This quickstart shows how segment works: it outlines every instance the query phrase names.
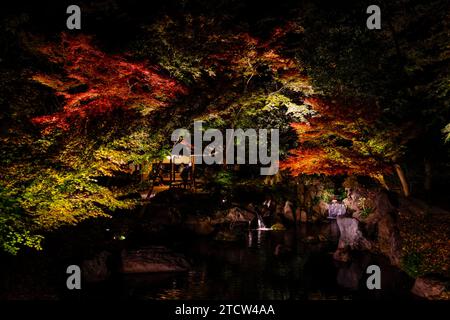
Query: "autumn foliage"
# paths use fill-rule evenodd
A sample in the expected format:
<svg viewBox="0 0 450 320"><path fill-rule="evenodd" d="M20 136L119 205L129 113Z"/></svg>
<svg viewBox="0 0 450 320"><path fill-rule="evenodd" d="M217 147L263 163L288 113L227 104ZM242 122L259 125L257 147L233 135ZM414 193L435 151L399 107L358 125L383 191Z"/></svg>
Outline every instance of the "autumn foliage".
<svg viewBox="0 0 450 320"><path fill-rule="evenodd" d="M370 176L383 183L383 176L411 161L416 171L435 146L439 147L442 128L448 123L448 69L446 63L447 28L431 29L412 42L407 38L408 31L416 38L414 25L419 26L424 13L413 19L393 18L393 27L368 33L364 25L344 18L339 28L334 24L338 13L308 6L278 15L246 20L244 15L225 14L221 5L216 14L161 14L141 20L132 28L137 32L111 42L111 35L89 31L97 36L63 34L55 40L55 33L28 29L21 31L20 24L33 25L26 16L7 22L0 32L0 39L7 49L2 50L0 62L0 105L5 114L0 116L3 126L0 135L0 240L8 252L16 252L21 245L38 247L42 232L77 223L88 218L109 216L119 209L131 209L140 199L138 192L148 191L147 181L137 175L148 176L145 167L166 155L171 145L170 132L200 119L212 128L278 128L280 132L280 167L293 175L355 175ZM429 135L416 140L419 145L409 150L411 137L420 136L429 129ZM441 151L434 156L435 164L444 163ZM429 21L438 28L440 18ZM399 38L389 29L399 30ZM412 122L414 130L404 130ZM120 44L120 49L110 49Z"/></svg>
<svg viewBox="0 0 450 320"><path fill-rule="evenodd" d="M316 96L305 98L305 104L309 105L317 112L316 116L312 117L305 122L291 124L298 134L299 147L291 152L291 156L281 164L281 168L288 169L293 175L306 174L323 174L327 175L348 174L353 174L371 176L378 178L383 174L392 172L392 160L399 151L398 147L394 143L397 132L391 130L388 135L377 127L377 117L379 113L375 107L355 105L347 106Z"/></svg>
<svg viewBox="0 0 450 320"><path fill-rule="evenodd" d="M137 109L144 112L167 106L169 101L181 94L186 93L186 88L161 72L158 68L145 62L129 62L124 55L115 54L115 55L106 54L92 44L92 39L87 36L70 36L63 34L60 43L52 43L39 47L39 51L48 59L62 68L64 73L46 74L40 73L33 76L34 80L55 90L57 96L62 97L64 102L61 110L53 114L40 116L33 119L34 124L42 125L47 133L55 128L66 130L75 125L80 125L92 117L99 117L118 109L128 110Z"/></svg>

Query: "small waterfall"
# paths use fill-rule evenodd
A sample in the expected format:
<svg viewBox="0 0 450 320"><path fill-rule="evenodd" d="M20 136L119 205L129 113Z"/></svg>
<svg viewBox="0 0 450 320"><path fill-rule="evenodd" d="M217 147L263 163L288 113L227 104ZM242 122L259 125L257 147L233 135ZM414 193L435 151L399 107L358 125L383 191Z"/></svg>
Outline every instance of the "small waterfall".
<svg viewBox="0 0 450 320"><path fill-rule="evenodd" d="M256 216L257 216L257 220L258 226L257 230L273 230L270 228L266 227L266 226L261 216L257 213Z"/></svg>
<svg viewBox="0 0 450 320"><path fill-rule="evenodd" d="M259 214L257 214L258 224L258 229L266 229L266 227L262 218Z"/></svg>
<svg viewBox="0 0 450 320"><path fill-rule="evenodd" d="M334 219L340 216L344 216L346 213L346 207L344 204L340 203L335 200L333 200L331 204L328 205L328 210L329 214L328 218L330 219Z"/></svg>

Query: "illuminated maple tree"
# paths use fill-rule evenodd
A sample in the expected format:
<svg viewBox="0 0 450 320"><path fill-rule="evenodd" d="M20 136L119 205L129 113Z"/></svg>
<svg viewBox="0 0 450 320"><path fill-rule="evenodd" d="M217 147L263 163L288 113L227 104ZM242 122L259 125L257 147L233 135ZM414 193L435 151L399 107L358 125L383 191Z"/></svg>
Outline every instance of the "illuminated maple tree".
<svg viewBox="0 0 450 320"><path fill-rule="evenodd" d="M397 143L400 139L402 131L387 128L381 129L377 120L379 115L375 107L371 108L372 112L366 112L361 106L353 107L338 104L313 95L312 97L305 99L305 103L311 106L318 113L313 117L309 118L307 122L292 123L298 135L299 147L291 151L291 156L281 164L281 168L288 169L293 175L308 174L343 175L356 175L371 176L385 185L383 174L392 174L394 167L394 161L403 151L402 145Z"/></svg>
<svg viewBox="0 0 450 320"><path fill-rule="evenodd" d="M57 95L64 99L62 110L52 114L40 116L33 119L34 123L42 125L47 133L56 128L67 130L71 127L83 124L91 118L104 116L117 109L123 109L124 111L137 110L145 114L154 109L164 107L178 95L186 93L186 88L167 76L162 74L161 70L144 62L130 62L122 55L114 55L106 54L92 44L92 39L87 36L70 36L63 34L60 43L52 43L37 49L51 61L63 69L63 73L51 74L37 74L33 76L34 80L55 90Z"/></svg>
<svg viewBox="0 0 450 320"><path fill-rule="evenodd" d="M444 9L438 18L428 16L422 9L414 19L404 19L393 11L390 27L370 33L340 5L333 10L323 9L311 3L300 10L284 11L282 17L269 16L247 21L233 12L224 14L222 5L216 13L164 14L140 21L135 26L136 33L116 41L103 34L94 36L62 34L60 38L31 29L23 33L18 26L28 23L22 16L1 25L0 36L3 44L0 79L0 97L2 128L0 135L1 164L0 169L0 241L12 245L6 249L14 253L19 243L38 248L42 230L52 230L93 217L106 216L118 209L131 208L135 202L123 199L144 189L143 185L132 185L131 169L161 158L167 150L172 130L191 124L193 119L205 120L208 126L216 128L280 128L280 165L294 175L370 175L385 185L384 176L407 166L405 153L427 155L441 143L441 130L448 122L448 100L447 33ZM417 32L423 18L436 28ZM414 150L407 143L413 135L422 136ZM410 131L407 123L422 122ZM358 17L363 11L355 7L353 17ZM422 135L426 131L433 133L438 128L438 135ZM232 180L222 178L223 186ZM439 8L439 3L425 6ZM120 49L111 50L114 42ZM126 180L125 187L116 182Z"/></svg>

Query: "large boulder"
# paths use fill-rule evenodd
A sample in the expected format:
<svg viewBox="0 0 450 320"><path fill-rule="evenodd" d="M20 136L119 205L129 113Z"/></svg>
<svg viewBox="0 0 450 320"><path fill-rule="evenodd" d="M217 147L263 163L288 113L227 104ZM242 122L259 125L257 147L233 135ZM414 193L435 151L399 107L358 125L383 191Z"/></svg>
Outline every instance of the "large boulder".
<svg viewBox="0 0 450 320"><path fill-rule="evenodd" d="M209 235L213 233L221 227L221 225L227 225L234 228L235 227L243 225L247 227L249 226L251 222L255 219L256 215L252 212L248 210L237 207L234 207L227 210L222 210L218 211L211 217L196 215L189 216L184 223L187 229L199 235Z"/></svg>
<svg viewBox="0 0 450 320"><path fill-rule="evenodd" d="M278 222L274 224L271 227L271 229L274 231L282 231L286 230L286 227L281 223Z"/></svg>
<svg viewBox="0 0 450 320"><path fill-rule="evenodd" d="M413 287L411 291L414 294L420 297L430 300L450 300L450 294L447 290L448 282L442 280L436 277L429 276L427 277L420 277L416 279Z"/></svg>
<svg viewBox="0 0 450 320"><path fill-rule="evenodd" d="M371 226L375 224L377 225L377 239L376 239L378 250L389 258L391 263L396 266L400 266L402 258L402 250L400 233L397 224L397 210L390 200L388 196L385 192L378 193L375 198L376 209L373 215L369 216L366 222L368 226L368 229L372 229Z"/></svg>
<svg viewBox="0 0 450 320"><path fill-rule="evenodd" d="M255 217L255 214L247 210L246 210L236 207L229 209L226 215L226 219L230 222L248 222L252 221Z"/></svg>
<svg viewBox="0 0 450 320"><path fill-rule="evenodd" d="M371 248L371 243L363 235L361 223L357 219L353 218L342 217L338 217L336 220L339 228L340 234L339 244L338 247L342 247L347 246L354 250L366 250Z"/></svg>
<svg viewBox="0 0 450 320"><path fill-rule="evenodd" d="M318 220L322 218L326 218L328 215L328 204L322 200L319 201L319 202L312 207L313 217L316 217L317 221Z"/></svg>
<svg viewBox="0 0 450 320"><path fill-rule="evenodd" d="M286 201L282 212L283 212L283 215L286 220L293 222L295 221L294 215L294 211L292 202L288 201Z"/></svg>
<svg viewBox="0 0 450 320"><path fill-rule="evenodd" d="M183 255L174 252L162 246L156 246L152 247L149 247L136 250L126 251L124 250L121 254L121 273L144 273L167 272L181 272L189 269L190 265Z"/></svg>
<svg viewBox="0 0 450 320"><path fill-rule="evenodd" d="M396 224L394 220L391 216L383 216L378 223L378 242L379 250L388 257L393 265L399 266L401 262L402 258L402 253L401 240L399 232Z"/></svg>
<svg viewBox="0 0 450 320"><path fill-rule="evenodd" d="M394 205L386 192L360 189L348 190L348 197L343 201L347 207L347 210L352 214L352 218L338 218L337 221L341 234L341 238L339 244L341 251L345 247L344 244L350 241L348 244L348 250L357 250L366 249L375 251L386 255L390 260L393 265L400 266L402 258L402 252L401 239L397 224L398 210ZM361 215L361 201L364 200L365 205L370 206L372 212L366 216ZM341 253L340 256L346 256Z"/></svg>
<svg viewBox="0 0 450 320"><path fill-rule="evenodd" d="M296 221L302 221L300 222L304 223L308 222L308 216L306 212L307 211L300 211L299 209L298 215L299 213L299 218L297 218L298 220Z"/></svg>
<svg viewBox="0 0 450 320"><path fill-rule="evenodd" d="M250 223L254 219L256 215L248 210L243 209L238 207L234 207L227 210L218 211L211 220L211 223L214 225L228 223L228 224L241 223Z"/></svg>
<svg viewBox="0 0 450 320"><path fill-rule="evenodd" d="M340 232L340 236L337 249L333 256L334 256L335 260L342 261L349 261L349 252L352 250L370 250L372 247L371 243L364 237L362 231L362 227L360 223L357 219L353 218L343 217L338 217L336 220Z"/></svg>

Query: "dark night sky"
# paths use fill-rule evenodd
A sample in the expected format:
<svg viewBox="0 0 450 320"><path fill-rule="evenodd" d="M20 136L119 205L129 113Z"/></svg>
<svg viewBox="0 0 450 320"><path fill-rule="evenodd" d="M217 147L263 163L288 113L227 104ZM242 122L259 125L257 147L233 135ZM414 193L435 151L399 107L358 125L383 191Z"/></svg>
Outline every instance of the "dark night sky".
<svg viewBox="0 0 450 320"><path fill-rule="evenodd" d="M6 17L13 15L26 17L27 21L23 26L28 31L51 36L67 30L65 24L68 16L65 12L67 7L72 4L80 5L82 12L82 33L93 34L100 40L106 40L107 44L119 46L133 38L139 33L143 24L151 23L154 19L166 14L174 16L187 14L216 16L230 23L230 28L237 25L245 26L252 33L262 36L276 24L282 21L295 17L299 10L304 10L309 1L259 1L255 0L239 1L232 0L212 1L205 1L201 0L193 1L166 0L150 1L126 0L116 0L88 1L84 0L74 1L62 1L47 0L43 1L15 1L7 3L2 3L3 8L0 14ZM361 22L365 22L364 5L359 1L342 1L337 2L319 1L327 12L347 11L351 13L352 11L361 12Z"/></svg>

